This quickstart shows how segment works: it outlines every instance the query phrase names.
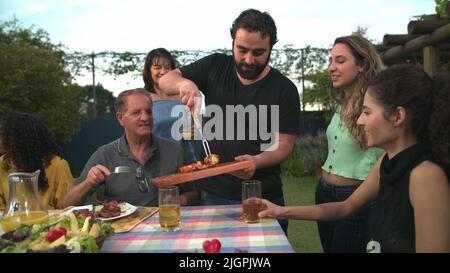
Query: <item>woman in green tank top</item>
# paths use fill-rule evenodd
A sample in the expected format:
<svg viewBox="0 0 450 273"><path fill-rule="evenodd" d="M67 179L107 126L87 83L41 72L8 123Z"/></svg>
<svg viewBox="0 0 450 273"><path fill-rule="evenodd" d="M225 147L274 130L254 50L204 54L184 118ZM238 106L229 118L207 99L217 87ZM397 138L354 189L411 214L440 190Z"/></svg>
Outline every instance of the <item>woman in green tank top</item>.
<svg viewBox="0 0 450 273"><path fill-rule="evenodd" d="M356 123L362 109L364 96L369 81L384 68L382 61L374 47L369 41L358 35L337 38L331 51L329 70L332 82L331 93L332 98L337 102L338 106L332 120L327 129L328 153L327 159L322 168L322 172L316 190L316 204L344 201L354 192L365 178L383 152L381 149L372 148L368 149L365 140L363 130ZM344 220L330 221L318 221L318 228L321 241L324 252L365 252L368 230L368 209L353 217Z"/></svg>

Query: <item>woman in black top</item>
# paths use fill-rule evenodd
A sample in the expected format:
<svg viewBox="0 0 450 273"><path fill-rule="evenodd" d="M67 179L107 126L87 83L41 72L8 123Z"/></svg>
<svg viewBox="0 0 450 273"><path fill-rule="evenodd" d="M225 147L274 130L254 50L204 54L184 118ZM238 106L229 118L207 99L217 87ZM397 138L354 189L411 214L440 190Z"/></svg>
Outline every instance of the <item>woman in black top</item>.
<svg viewBox="0 0 450 273"><path fill-rule="evenodd" d="M379 73L370 83L364 99L363 110L358 120L358 124L364 127L368 147L382 147L387 153L380 158L363 184L345 201L324 204L313 206L281 207L265 201L268 209L260 213L260 217L267 217L319 220L331 220L345 218L355 214L369 204L374 202L370 231L372 238L368 245L368 251L395 252L450 252L450 186L449 182L450 168L450 107L450 73L440 74L433 81L421 68L411 65L398 65Z"/></svg>

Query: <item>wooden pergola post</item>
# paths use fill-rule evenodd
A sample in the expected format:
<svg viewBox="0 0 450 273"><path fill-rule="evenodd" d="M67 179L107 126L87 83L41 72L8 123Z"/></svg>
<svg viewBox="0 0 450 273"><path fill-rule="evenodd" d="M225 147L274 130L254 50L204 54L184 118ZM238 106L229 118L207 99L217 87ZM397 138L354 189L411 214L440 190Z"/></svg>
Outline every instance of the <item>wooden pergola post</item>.
<svg viewBox="0 0 450 273"><path fill-rule="evenodd" d="M435 46L427 46L423 48L423 67L430 77L434 77L433 76L437 71L439 67L440 54L439 50L440 49Z"/></svg>

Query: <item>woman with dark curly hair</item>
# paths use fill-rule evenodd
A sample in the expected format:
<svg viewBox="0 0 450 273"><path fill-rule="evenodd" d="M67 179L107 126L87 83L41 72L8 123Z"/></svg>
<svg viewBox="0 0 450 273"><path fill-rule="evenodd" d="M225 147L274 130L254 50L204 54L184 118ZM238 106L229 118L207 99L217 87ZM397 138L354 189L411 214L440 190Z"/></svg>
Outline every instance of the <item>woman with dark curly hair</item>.
<svg viewBox="0 0 450 273"><path fill-rule="evenodd" d="M381 72L370 81L365 95L363 108L357 122L363 128L368 147L379 147L385 150L386 154L378 160L368 177L350 197L344 201L303 207L281 207L264 200L269 209L260 213L260 217L271 216L278 218L329 220L343 219L355 214L374 202L371 213L370 232L371 239L367 245L368 252L450 252L450 151L449 147L450 135L449 123L450 117L450 73L440 74L432 80L420 67L409 65L398 65Z"/></svg>
<svg viewBox="0 0 450 273"><path fill-rule="evenodd" d="M31 114L25 113L11 112L3 115L0 121L0 154L3 154L0 158L0 210L4 210L8 199L9 187L7 178L10 173L17 172L26 172L31 173L39 169L41 171L38 182L38 189L44 205L48 206L49 209L59 209L63 208L63 201L66 194L73 183L73 178L67 161L63 159L55 142L51 136L47 128L41 120Z"/></svg>

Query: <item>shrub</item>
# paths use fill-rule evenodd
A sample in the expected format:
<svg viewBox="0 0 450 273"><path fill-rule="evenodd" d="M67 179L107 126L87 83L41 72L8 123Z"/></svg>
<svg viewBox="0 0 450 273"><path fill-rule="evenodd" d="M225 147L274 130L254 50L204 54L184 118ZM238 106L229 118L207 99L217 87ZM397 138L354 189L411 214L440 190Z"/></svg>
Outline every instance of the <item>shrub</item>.
<svg viewBox="0 0 450 273"><path fill-rule="evenodd" d="M317 169L317 168L322 166L326 159L328 151L327 144L326 134L324 131L320 131L316 136L308 135L297 138L295 147L289 158L282 165L282 171L284 176L301 176L301 175L314 173Z"/></svg>
<svg viewBox="0 0 450 273"><path fill-rule="evenodd" d="M328 151L326 133L322 131L315 136L307 135L298 139L296 144L296 148L298 155L300 161L304 168L304 172L309 173L316 171L317 168L322 166L326 159Z"/></svg>
<svg viewBox="0 0 450 273"><path fill-rule="evenodd" d="M304 169L299 159L299 155L297 151L296 147L295 147L288 159L281 164L282 172L283 176L300 176L304 173Z"/></svg>

